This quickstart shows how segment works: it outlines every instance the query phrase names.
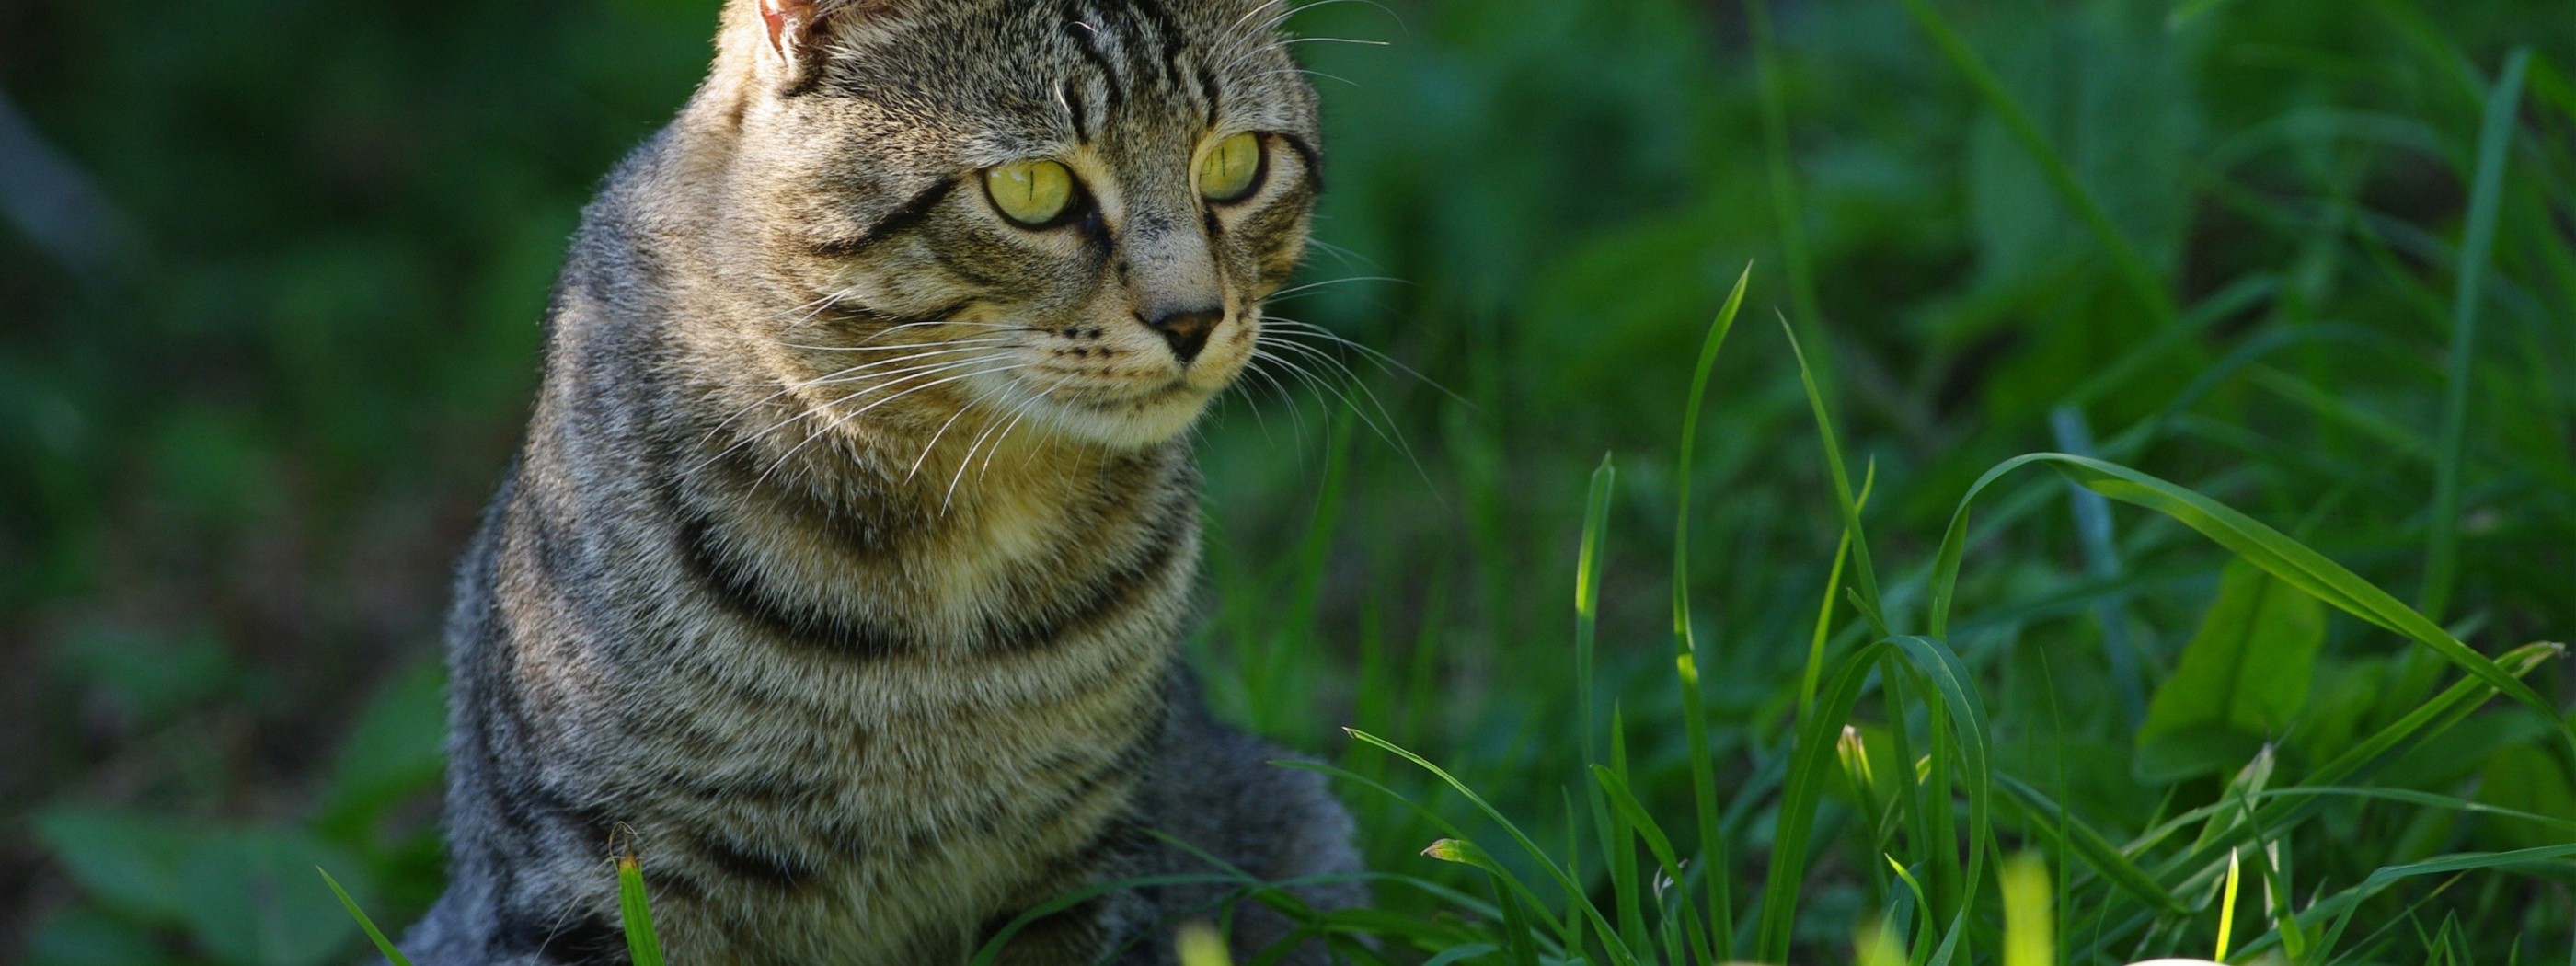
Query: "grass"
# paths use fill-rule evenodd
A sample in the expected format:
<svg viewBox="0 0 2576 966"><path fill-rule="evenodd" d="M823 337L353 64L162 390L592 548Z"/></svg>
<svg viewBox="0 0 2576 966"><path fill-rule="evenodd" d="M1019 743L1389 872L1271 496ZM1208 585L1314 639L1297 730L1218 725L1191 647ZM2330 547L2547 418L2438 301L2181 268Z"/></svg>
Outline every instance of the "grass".
<svg viewBox="0 0 2576 966"><path fill-rule="evenodd" d="M2576 674L2560 649L2576 617L2576 48L2559 5L2085 0L2024 10L1950 0L1585 4L1548 0L1394 0L1305 10L1299 30L1396 46L1301 45L1325 93L1334 186L1318 221L1317 282L1274 307L1398 357L1428 380L1369 366L1327 391L1238 397L1204 435L1212 614L1188 646L1221 713L1315 759L1357 816L1377 908L1321 914L1233 869L1193 877L1281 911L1356 964L2126 964L2160 956L2294 964L2576 962ZM166 242L133 316L47 302L0 342L1 396L51 420L0 425L0 488L39 525L10 523L14 627L46 647L33 840L48 858L28 962L310 966L355 954L419 913L441 884L429 801L441 732L433 601L454 541L430 538L399 643L334 629L333 602L398 599L308 578L289 607L195 577L189 561L268 560L311 543L314 571L371 571L364 548L443 497L466 520L524 413L527 325L595 173L688 88L705 24L611 3L586 29L670 38L665 80L583 75L652 60L546 48L517 58L633 108L630 132L473 135L540 142L564 171L442 154L381 171L450 171L399 217L352 204L277 228L197 225L130 173L100 175L161 236L225 238L206 252ZM173 74L305 63L299 56L204 55L156 22L66 32L66 41L150 33ZM322 177L261 188L191 185L220 211L289 211ZM84 372L155 371L161 342L217 385L146 391ZM616 864L638 963L648 960L650 854ZM14 86L49 133L125 106ZM1211 966L1222 906L1184 916L1188 966ZM241 180L269 170L219 142L186 145ZM473 92L455 81L503 125L546 99ZM337 89L192 82L210 98ZM276 752L353 719L334 752ZM543 203L476 195L482 184L544 186ZM487 301L388 316L450 289ZM122 631L127 613L218 616ZM382 239L450 238L459 250L416 252ZM427 443L393 413L471 443ZM381 57L334 71L414 69Z"/></svg>
<svg viewBox="0 0 2576 966"><path fill-rule="evenodd" d="M1838 656L1801 698L1794 739L1778 751L1787 761L1759 902L1744 913L1759 924L1749 946L1737 942L1728 848L1720 835L1688 594L1675 595L1676 679L1682 688L1699 847L1696 869L1678 857L1670 832L1637 800L1625 755L1597 764L1590 732L1599 575L1614 467L1606 460L1593 476L1577 577L1574 664L1590 812L1565 811L1569 827L1588 817L1610 860L1608 889L1581 880L1583 830L1570 828L1567 849L1551 849L1449 770L1383 737L1349 728L1351 739L1424 771L1502 833L1507 849L1527 860L1512 867L1415 798L1341 769L1318 767L1429 815L1450 834L1423 850L1428 857L1478 870L1491 884L1493 902L1457 902L1440 921L1393 929L1377 910L1318 912L1244 877L1244 895L1262 894L1302 924L1297 939L1332 937L1335 950L1357 962L1390 963L1392 950L1411 947L1435 962L1710 962L1742 956L1771 963L1791 961L1816 833L1832 789L1842 789L1866 826L1894 818L1904 844L1886 863L1906 889L1879 888L1891 898L1868 954L1922 966L1978 961L1981 946L1998 943L2005 966L2057 963L2057 922L2088 938L2071 961L2098 961L2109 946L2142 936L2130 957L2182 954L2195 924L2215 929L2213 959L2230 960L2248 851L2254 852L2267 914L2244 955L2281 947L2290 963L2338 963L2363 953L2340 945L2358 908L2396 881L2427 874L2576 868L2576 844L2454 855L2378 868L2362 882L2299 902L2278 862L2278 844L2296 837L2328 795L2374 792L2343 785L2444 732L2499 695L2532 706L2573 751L2576 730L2521 679L2565 649L2540 643L2489 660L2395 599L2297 541L2201 494L2116 464L2069 454L2033 453L1995 465L1964 494L1935 556L1921 635L1892 633L1832 424L1811 378L1806 385L1857 568L1850 604L1882 639ZM2086 490L2160 513L2202 534L2276 580L2428 649L2464 672L2452 689L2294 782L2274 783L2274 749L2266 744L2214 801L2116 845L1992 762L1989 718L1972 670L1945 639L1977 495L2027 465L2047 465ZM1980 902L1989 864L2006 850L1993 818L1997 782L2008 783L2026 821L2069 866L2064 914L2052 915L2050 880L2036 852L1999 864L1996 902ZM1921 715L1926 753L1918 762L1902 750L1882 782L1852 724L1856 703L1875 689L1886 699L1890 723ZM636 857L622 855L616 867L627 935L637 964L661 963ZM1743 299L1749 268L1710 329L1684 426L1695 428L1702 389ZM2576 830L2576 823L2442 795L2381 793L2425 808L2484 811ZM1201 925L1183 933L1193 963L1222 962ZM336 882L329 884L387 956L402 961ZM1155 882L1107 883L1031 912L1012 927L1110 888ZM1675 586L1688 586L1687 540L1675 547ZM1641 844L1655 863L1648 883L1629 860ZM977 959L994 956L1015 929L1004 929ZM1807 682L1815 682L1823 652L1811 650ZM1610 734L1627 734L1627 719L1613 710ZM2200 834L2187 848L2174 835L2197 824ZM1385 941L1375 948L1343 941L1364 934ZM1905 730L1887 735L1905 749Z"/></svg>

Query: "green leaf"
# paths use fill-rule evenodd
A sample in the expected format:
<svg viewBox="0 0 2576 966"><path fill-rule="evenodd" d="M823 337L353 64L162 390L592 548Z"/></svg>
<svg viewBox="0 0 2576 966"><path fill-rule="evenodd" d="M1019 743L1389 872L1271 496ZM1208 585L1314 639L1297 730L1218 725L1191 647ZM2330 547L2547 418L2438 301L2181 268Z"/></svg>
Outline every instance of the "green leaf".
<svg viewBox="0 0 2576 966"><path fill-rule="evenodd" d="M184 875L193 841L190 831L166 819L141 815L64 807L48 811L34 820L36 835L75 882L100 901L127 914L158 922L177 922L188 904Z"/></svg>
<svg viewBox="0 0 2576 966"><path fill-rule="evenodd" d="M444 670L435 662L427 662L395 677L370 701L339 751L319 824L335 834L353 835L385 808L409 795L433 790L442 775L447 724Z"/></svg>
<svg viewBox="0 0 2576 966"><path fill-rule="evenodd" d="M2139 778L2152 785L2215 772L2242 762L2264 738L2281 734L2306 702L2317 654L2325 637L2325 615L2320 601L2243 560L2234 560L2223 571L2219 591L2193 638L2185 646L2174 674L2155 692L2145 721L2137 735Z"/></svg>
<svg viewBox="0 0 2576 966"><path fill-rule="evenodd" d="M267 826L195 828L167 818L60 808L37 819L37 833L77 882L106 904L149 921L185 926L197 947L221 962L274 966L314 966L342 950L357 928L330 892L304 872L318 865L352 866L346 858L301 830Z"/></svg>
<svg viewBox="0 0 2576 966"><path fill-rule="evenodd" d="M2468 647L2439 626L2335 562L2259 521L2191 490L2116 463L2059 453L2034 453L1999 463L1973 484L1956 508L1930 579L1931 627L1942 629L1956 584L1971 505L1980 492L1999 478L2028 463L2045 462L2062 475L2112 499L2154 510L2203 534L2246 561L2349 614L2420 643L2504 695L2556 721L2559 716L2551 704L2493 660ZM2561 722L2557 730L2569 750L2576 751L2576 727Z"/></svg>
<svg viewBox="0 0 2576 966"><path fill-rule="evenodd" d="M57 912L38 925L26 941L26 963L30 966L169 966L177 961L163 951L149 932L93 906L79 904Z"/></svg>
<svg viewBox="0 0 2576 966"><path fill-rule="evenodd" d="M2510 148L2523 81L2532 53L2524 46L2508 54L2500 78L2486 94L2478 153L2454 294L2452 341L2448 351L2445 401L2436 450L2436 482L2428 540L2426 573L2418 610L2436 622L2444 617L2457 575L2463 465L2467 446L2466 425L2477 333L2477 314L2496 234L2503 173Z"/></svg>
<svg viewBox="0 0 2576 966"><path fill-rule="evenodd" d="M2479 780L2475 801L2491 806L2561 819L2557 826L2527 819L2489 816L2482 833L2507 849L2532 848L2565 842L2571 837L2564 821L2576 821L2576 785L2563 762L2545 747L2522 745L2502 749L2489 758Z"/></svg>
<svg viewBox="0 0 2576 966"><path fill-rule="evenodd" d="M184 882L189 897L185 919L198 946L223 961L268 966L317 966L344 951L359 929L330 889L307 873L318 866L355 867L355 863L302 830L279 827L248 827L220 831L202 838L191 852Z"/></svg>

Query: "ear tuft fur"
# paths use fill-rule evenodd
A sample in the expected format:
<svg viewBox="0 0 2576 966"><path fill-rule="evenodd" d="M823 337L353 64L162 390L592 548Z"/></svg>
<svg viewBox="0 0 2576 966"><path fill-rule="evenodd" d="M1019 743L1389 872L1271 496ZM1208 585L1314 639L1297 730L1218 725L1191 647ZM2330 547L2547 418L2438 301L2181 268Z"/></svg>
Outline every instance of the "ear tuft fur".
<svg viewBox="0 0 2576 966"><path fill-rule="evenodd" d="M777 57L792 78L802 79L810 77L837 29L895 15L900 4L893 0L752 0L764 29L771 55Z"/></svg>

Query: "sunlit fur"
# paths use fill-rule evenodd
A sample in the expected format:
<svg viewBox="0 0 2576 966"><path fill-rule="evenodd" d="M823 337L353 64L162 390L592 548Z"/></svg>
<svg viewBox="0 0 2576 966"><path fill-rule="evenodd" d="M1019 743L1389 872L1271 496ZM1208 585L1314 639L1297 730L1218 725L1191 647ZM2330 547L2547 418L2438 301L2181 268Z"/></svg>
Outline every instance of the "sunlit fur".
<svg viewBox="0 0 2576 966"><path fill-rule="evenodd" d="M1256 876L1286 878L1353 870L1348 819L1311 774L1264 765L1281 752L1211 720L1175 655L1199 561L1197 486L1185 429L1255 356L1262 303L1297 263L1320 173L1314 97L1274 34L1287 0L872 0L828 6L731 0L710 77L674 122L621 165L588 211L550 308L545 376L526 442L463 565L449 632L454 695L448 809L451 887L404 945L421 964L624 962L608 850L632 842L675 963L957 964L1012 916L1076 889L1130 875L1211 871L1148 832L1174 835ZM1009 963L1168 962L1170 944L1148 928L1224 894L1212 885L1115 890L1024 929L1003 956ZM1081 183L1081 217L1035 230L1004 219L982 191L983 168L1028 157L1061 160ZM1191 182L1205 151L1239 130L1261 136L1268 170L1246 198L1212 205ZM1241 956L1286 933L1287 921L1251 903L1233 919ZM1147 323L1196 306L1213 313L1192 358ZM1300 889L1319 907L1358 901L1346 883ZM1313 945L1288 962L1323 962Z"/></svg>

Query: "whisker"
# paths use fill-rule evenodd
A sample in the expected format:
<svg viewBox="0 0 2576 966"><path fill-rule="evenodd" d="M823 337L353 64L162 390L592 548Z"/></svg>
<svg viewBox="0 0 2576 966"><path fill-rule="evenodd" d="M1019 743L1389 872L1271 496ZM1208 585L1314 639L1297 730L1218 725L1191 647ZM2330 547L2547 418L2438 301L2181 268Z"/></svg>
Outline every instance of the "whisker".
<svg viewBox="0 0 2576 966"><path fill-rule="evenodd" d="M1284 288L1273 292L1262 300L1266 302L1335 285L1365 282L1388 282L1402 284L1409 284L1408 280L1383 276L1354 276L1321 280Z"/></svg>
<svg viewBox="0 0 2576 966"><path fill-rule="evenodd" d="M1403 435L1392 414L1374 392L1345 365L1320 349L1291 341L1284 340L1273 343L1280 347L1295 350L1331 366L1342 373L1347 384L1369 400L1386 423L1383 429L1348 394L1336 391L1357 416L1384 440L1407 458L1427 482L1429 478L1409 444L1402 440Z"/></svg>
<svg viewBox="0 0 2576 966"><path fill-rule="evenodd" d="M1392 376L1400 374L1414 378L1470 408L1475 408L1475 404L1460 394L1386 353L1342 336L1318 325L1284 317L1264 315L1263 323L1280 323L1282 327L1274 332L1284 339L1294 335L1314 336L1328 340L1337 346L1357 351L1381 370Z"/></svg>
<svg viewBox="0 0 2576 966"><path fill-rule="evenodd" d="M919 470L944 434L963 416L991 394L991 390L980 390L939 427L925 444L920 454L908 469L903 481L908 483ZM972 450L967 454L971 457Z"/></svg>
<svg viewBox="0 0 2576 966"><path fill-rule="evenodd" d="M956 345L979 345L1004 344L1012 341L1004 338L983 338L979 339L951 340L923 343L910 343L880 346L853 345L845 346L816 345L778 341L773 343L788 348L822 351L879 352Z"/></svg>
<svg viewBox="0 0 2576 966"><path fill-rule="evenodd" d="M969 347L941 349L876 361L842 370L833 374L807 381L811 385L833 385L856 381L854 377L861 374L877 375L866 370L912 360L944 356L953 356L965 353L983 352L987 355L994 355L978 347Z"/></svg>
<svg viewBox="0 0 2576 966"><path fill-rule="evenodd" d="M870 402L818 429L778 458L754 482L755 488L782 467L805 447L852 420L874 409L914 393L959 380L1024 368L1033 364L1024 362L980 370L947 377L908 388L887 397ZM854 393L837 399L834 404L861 395Z"/></svg>
<svg viewBox="0 0 2576 966"><path fill-rule="evenodd" d="M1034 407L1045 400L1054 389L1063 385L1069 375L1017 404L1008 414L1008 422L997 422L1000 434L992 439L993 444L978 472L980 481L1011 432ZM996 430L989 425L970 445L944 493L941 506L943 515L952 504L954 494L977 450L982 447L986 436L993 436Z"/></svg>
<svg viewBox="0 0 2576 966"><path fill-rule="evenodd" d="M1371 259L1350 248L1327 242L1320 239L1309 238L1307 242L1308 247L1334 256L1347 267L1357 263L1365 264L1368 268L1383 270L1383 266Z"/></svg>
<svg viewBox="0 0 2576 966"><path fill-rule="evenodd" d="M765 438L781 429L806 419L843 402L875 392L924 376L990 362L992 357L980 357L975 359L918 366L892 374L880 374L886 377L876 384L847 392L829 401L808 409L739 440L727 447L691 465L690 470L701 469L739 449ZM800 384L782 392L804 387Z"/></svg>
<svg viewBox="0 0 2576 966"><path fill-rule="evenodd" d="M1305 68L1269 70L1253 76L1259 78L1294 73L1322 80L1330 80L1346 84L1354 88L1365 89L1365 85L1345 77Z"/></svg>

